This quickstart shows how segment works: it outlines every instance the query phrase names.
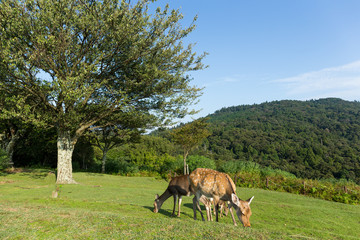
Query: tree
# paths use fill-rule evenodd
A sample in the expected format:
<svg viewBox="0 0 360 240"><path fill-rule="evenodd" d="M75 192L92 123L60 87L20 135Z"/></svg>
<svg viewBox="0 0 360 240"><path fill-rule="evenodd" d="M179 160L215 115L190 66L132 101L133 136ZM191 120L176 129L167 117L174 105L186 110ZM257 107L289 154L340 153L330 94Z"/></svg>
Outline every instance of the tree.
<svg viewBox="0 0 360 240"><path fill-rule="evenodd" d="M105 167L107 156L108 151L115 147L125 143L139 141L140 139L140 134L144 133L140 128L147 125L152 123L153 119L148 116L144 116L140 117L139 114L134 115L128 114L124 114L121 116L117 115L117 117L121 117L120 124L112 126L103 127L90 132L87 135L90 139L91 144L99 148L103 152L102 159L102 167L101 172L105 174Z"/></svg>
<svg viewBox="0 0 360 240"><path fill-rule="evenodd" d="M58 158L57 163L57 183L75 183L72 176L72 154L77 140L86 131L122 124L116 118L117 114L131 113L148 114L157 118L156 124L164 124L176 117L182 117L190 113L189 107L201 93L201 89L190 85L191 79L187 72L203 69L202 60L205 54L198 55L192 50L193 45L184 46L182 41L195 27L194 23L183 29L180 23L182 16L179 10L170 10L168 5L162 11L159 7L153 15L148 12L150 0L140 0L133 4L127 1L46 0L5 0L0 2L0 70L2 78L0 82L0 91L18 93L6 99L14 105L13 109L1 109L2 114L15 115L38 126L55 127L57 131Z"/></svg>
<svg viewBox="0 0 360 240"><path fill-rule="evenodd" d="M207 120L206 118L201 118L189 123L184 125L178 128L173 130L171 133L173 139L175 143L179 144L182 148L183 150L184 170L184 174L186 174L187 173L186 168L186 159L190 151L191 150L197 146L202 142L204 138L209 137L210 133L207 129L208 125Z"/></svg>
<svg viewBox="0 0 360 240"><path fill-rule="evenodd" d="M90 142L88 138L84 136L80 137L74 149L73 156L73 168L76 169L76 168L80 169L89 170L87 169L97 170L97 169L93 167L96 166L95 161L95 151L92 144Z"/></svg>
<svg viewBox="0 0 360 240"><path fill-rule="evenodd" d="M5 108L11 111L14 106L12 101L8 100L13 98L11 96L15 96L19 93L15 90L15 91L10 90L6 91L2 91L0 90L0 145L6 152L8 156L8 162L7 167L13 167L14 165L13 157L16 143L29 126L24 123L19 116L14 115L10 114L6 114ZM0 79L4 79L4 73L0 71Z"/></svg>
<svg viewBox="0 0 360 240"><path fill-rule="evenodd" d="M13 122L9 121L5 121L2 123L0 123L0 129L4 130L3 134L0 134L0 142L4 151L7 153L8 157L8 161L7 166L12 168L14 166L13 157L14 150L16 142L19 139L21 131L17 127Z"/></svg>

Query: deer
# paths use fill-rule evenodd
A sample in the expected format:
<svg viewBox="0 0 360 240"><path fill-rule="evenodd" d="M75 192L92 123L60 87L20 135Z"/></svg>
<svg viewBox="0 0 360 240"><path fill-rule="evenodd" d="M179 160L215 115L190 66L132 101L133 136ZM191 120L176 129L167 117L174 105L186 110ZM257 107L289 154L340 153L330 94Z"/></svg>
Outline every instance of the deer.
<svg viewBox="0 0 360 240"><path fill-rule="evenodd" d="M212 210L211 208L213 204L214 206L214 201L211 197L210 199L202 195L200 199L200 203L201 201L204 205L206 209L207 216L207 220L209 221L213 221L212 214ZM220 217L223 217L223 211L225 215L226 217L228 213L228 209L226 206L226 202L221 200L219 202L219 207ZM213 210L213 214L216 215L216 212L214 207Z"/></svg>
<svg viewBox="0 0 360 240"><path fill-rule="evenodd" d="M182 196L190 196L194 194L190 191L189 176L190 175L181 175L183 176L178 176L174 177L171 179L167 188L161 196L157 194L155 195L154 208L153 212L156 213L160 210L162 205L169 197L173 196L174 200L173 211L171 216L175 216L175 210L177 201L178 203L178 211L177 216L180 217L180 208L182 200ZM199 201L203 203L205 206L207 214L207 218L209 222L211 219L211 200L206 198L205 196L200 196ZM199 210L201 214L202 219L204 220L203 214L202 214L200 206L198 205Z"/></svg>
<svg viewBox="0 0 360 240"><path fill-rule="evenodd" d="M226 202L222 200L219 200L219 206L220 218L222 218L224 213L225 216L229 215L228 214L229 209L226 205ZM214 207L214 209L213 214L216 215L216 212ZM214 202L212 200L212 204L215 206Z"/></svg>
<svg viewBox="0 0 360 240"><path fill-rule="evenodd" d="M239 199L236 193L236 187L234 183L230 177L225 173L219 172L215 170L203 168L196 168L189 176L190 186L191 190L195 195L193 202L193 206L194 218L196 221L196 208L199 204L199 201L202 195L203 195L209 199L213 199L214 201L216 216L216 222L218 222L218 216L219 202L220 200L229 202L229 210L231 214L232 219L235 226L237 225L233 214L232 208L234 208L238 217L240 221L244 227L251 227L250 220L249 220L252 213L251 210L250 205L254 197L254 196L249 199L245 201ZM201 208L198 207L199 212L201 213Z"/></svg>

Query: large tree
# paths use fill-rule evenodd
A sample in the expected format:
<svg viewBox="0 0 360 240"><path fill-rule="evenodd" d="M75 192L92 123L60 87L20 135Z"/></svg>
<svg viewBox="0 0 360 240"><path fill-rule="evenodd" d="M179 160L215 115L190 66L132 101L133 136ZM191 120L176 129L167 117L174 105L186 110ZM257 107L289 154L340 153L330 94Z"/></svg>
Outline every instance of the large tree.
<svg viewBox="0 0 360 240"><path fill-rule="evenodd" d="M18 93L6 100L13 103L13 108L1 110L3 114L12 114L41 126L53 126L57 128L58 163L57 168L57 183L73 183L71 159L74 147L79 137L87 130L120 124L115 116L119 114L134 112L156 116L159 123L175 117L182 117L190 112L188 108L201 93L201 89L190 85L191 79L187 72L204 68L202 61L205 54L197 55L193 50L192 45L184 46L182 41L195 27L194 23L184 28L180 23L182 16L178 10L170 10L167 5L162 11L159 7L152 15L149 11L150 0L140 0L133 4L129 1L51 0L2 0L0 4L0 70L2 78L0 82L0 91L13 91Z"/></svg>

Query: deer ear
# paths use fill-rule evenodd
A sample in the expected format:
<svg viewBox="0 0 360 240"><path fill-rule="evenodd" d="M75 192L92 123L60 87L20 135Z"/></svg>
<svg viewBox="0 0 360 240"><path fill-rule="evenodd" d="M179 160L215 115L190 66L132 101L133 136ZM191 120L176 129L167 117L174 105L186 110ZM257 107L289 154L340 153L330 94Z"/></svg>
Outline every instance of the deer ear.
<svg viewBox="0 0 360 240"><path fill-rule="evenodd" d="M248 204L250 205L254 197L255 196L251 197L251 198L247 200Z"/></svg>
<svg viewBox="0 0 360 240"><path fill-rule="evenodd" d="M159 196L157 193L155 196L155 200L156 200L160 197Z"/></svg>
<svg viewBox="0 0 360 240"><path fill-rule="evenodd" d="M231 198L232 201L235 205L239 206L240 205L240 201L236 194L232 193Z"/></svg>

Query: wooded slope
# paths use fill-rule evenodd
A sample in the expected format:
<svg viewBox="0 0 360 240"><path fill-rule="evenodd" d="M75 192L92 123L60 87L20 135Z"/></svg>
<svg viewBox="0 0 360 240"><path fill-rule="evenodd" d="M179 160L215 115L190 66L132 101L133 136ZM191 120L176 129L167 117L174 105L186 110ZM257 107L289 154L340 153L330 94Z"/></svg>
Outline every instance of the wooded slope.
<svg viewBox="0 0 360 240"><path fill-rule="evenodd" d="M284 170L292 173L299 177L310 178L344 178L360 183L360 102L351 102L333 98L307 101L292 101L288 100L265 103L257 105L248 105L224 108L209 116L210 128L212 135L207 138L206 145L209 154L218 161L242 160L253 161L262 165Z"/></svg>

